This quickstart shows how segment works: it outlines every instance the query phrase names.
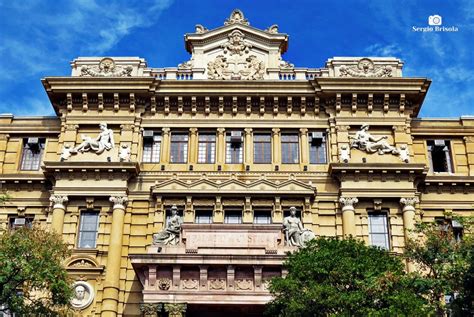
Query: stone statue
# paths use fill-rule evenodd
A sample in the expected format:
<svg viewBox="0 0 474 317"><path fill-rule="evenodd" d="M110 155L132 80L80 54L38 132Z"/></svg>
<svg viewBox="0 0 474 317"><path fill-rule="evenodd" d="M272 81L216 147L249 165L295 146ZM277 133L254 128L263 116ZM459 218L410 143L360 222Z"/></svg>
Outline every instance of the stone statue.
<svg viewBox="0 0 474 317"><path fill-rule="evenodd" d="M93 289L91 285L86 282L81 281L74 283L74 295L71 300L70 302L72 307L76 309L82 309L90 305L93 300L94 296Z"/></svg>
<svg viewBox="0 0 474 317"><path fill-rule="evenodd" d="M360 129L355 135L355 137L350 136L352 139L351 148L356 148L362 151L369 153L373 153L378 152L378 154L393 153L391 154L398 155L400 151L395 147L390 145L386 140L388 136L383 136L379 138L375 138L368 132L369 126L368 124L363 124Z"/></svg>
<svg viewBox="0 0 474 317"><path fill-rule="evenodd" d="M182 220L178 213L178 209L176 205L171 206L171 217L166 225L164 230L153 235L153 244L156 245L160 244L167 245L175 245L179 244L180 240L180 236Z"/></svg>
<svg viewBox="0 0 474 317"><path fill-rule="evenodd" d="M314 233L308 229L304 229L300 219L296 215L296 207L290 207L290 216L285 217L283 223L283 231L285 234L285 239L288 246L304 247L306 242L310 240L315 238Z"/></svg>
<svg viewBox="0 0 474 317"><path fill-rule="evenodd" d="M67 144L65 144L61 150L60 161L64 161L70 158L72 153L71 153L72 151L71 146Z"/></svg>
<svg viewBox="0 0 474 317"><path fill-rule="evenodd" d="M400 148L399 152L400 154L400 160L406 163L409 163L410 161L410 154L407 145L402 145Z"/></svg>
<svg viewBox="0 0 474 317"><path fill-rule="evenodd" d="M101 131L96 138L92 138L86 135L82 135L82 139L83 141L80 145L70 151L73 154L79 152L83 153L89 151L95 152L96 154L100 154L104 152L104 150L109 150L114 148L114 144L113 131L107 128L107 123L100 123L99 127Z"/></svg>
<svg viewBox="0 0 474 317"><path fill-rule="evenodd" d="M350 159L350 150L348 146L348 145L343 144L340 148L339 155L339 161L342 163L348 163Z"/></svg>
<svg viewBox="0 0 474 317"><path fill-rule="evenodd" d="M131 151L129 146L126 144L122 144L119 150L119 158L120 162L130 162Z"/></svg>

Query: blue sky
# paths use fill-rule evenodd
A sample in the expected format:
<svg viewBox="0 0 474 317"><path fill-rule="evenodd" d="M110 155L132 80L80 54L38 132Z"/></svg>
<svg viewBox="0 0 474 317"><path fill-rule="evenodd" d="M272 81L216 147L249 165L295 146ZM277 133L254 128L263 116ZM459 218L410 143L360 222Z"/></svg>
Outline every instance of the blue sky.
<svg viewBox="0 0 474 317"><path fill-rule="evenodd" d="M235 7L241 9L251 25L262 29L277 23L280 31L290 35L289 49L284 58L299 67L322 67L328 58L336 56L393 56L401 58L405 63L403 76L431 78L433 82L420 115L424 117L455 117L474 114L474 1L432 1L332 0L328 1L310 0L277 1L249 0L232 1L228 0L122 0L54 0L28 0L20 1L0 0L0 113L13 113L17 115L52 115L53 111L39 79L48 76L70 76L69 62L79 56L139 56L145 58L151 67L172 67L190 58L184 47L183 34L193 32L196 23L211 28L220 26ZM457 26L458 32L438 32L424 33L411 31L413 26L428 26L428 15L441 14L444 26Z"/></svg>

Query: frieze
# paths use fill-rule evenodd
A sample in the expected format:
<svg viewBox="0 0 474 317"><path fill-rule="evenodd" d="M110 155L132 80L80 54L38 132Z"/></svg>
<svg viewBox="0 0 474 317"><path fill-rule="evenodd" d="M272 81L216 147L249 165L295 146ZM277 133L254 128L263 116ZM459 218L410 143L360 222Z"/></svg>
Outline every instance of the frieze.
<svg viewBox="0 0 474 317"><path fill-rule="evenodd" d="M339 72L341 77L392 77L392 66L376 66L372 60L368 58L362 58L356 66L340 66Z"/></svg>
<svg viewBox="0 0 474 317"><path fill-rule="evenodd" d="M81 71L80 76L85 77L89 76L92 77L130 77L132 72L133 68L132 66L118 66L112 58L103 58L99 63L99 65L93 66L86 65L81 67Z"/></svg>
<svg viewBox="0 0 474 317"><path fill-rule="evenodd" d="M223 279L210 279L209 282L209 289L212 290L225 290L226 286L226 281Z"/></svg>
<svg viewBox="0 0 474 317"><path fill-rule="evenodd" d="M235 289L238 290L252 290L253 288L253 281L250 279L241 279L235 281Z"/></svg>
<svg viewBox="0 0 474 317"><path fill-rule="evenodd" d="M199 285L199 281L196 279L185 279L181 281L181 285L183 290L197 290Z"/></svg>

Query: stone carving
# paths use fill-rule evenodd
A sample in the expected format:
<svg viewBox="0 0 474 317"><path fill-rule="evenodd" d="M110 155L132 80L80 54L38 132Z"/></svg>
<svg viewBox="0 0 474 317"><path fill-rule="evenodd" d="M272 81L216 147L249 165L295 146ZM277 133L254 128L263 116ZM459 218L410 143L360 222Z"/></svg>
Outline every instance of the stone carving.
<svg viewBox="0 0 474 317"><path fill-rule="evenodd" d="M284 61L280 56L279 60L280 58L280 69L291 70L289 69L294 69L294 64L287 62L289 61Z"/></svg>
<svg viewBox="0 0 474 317"><path fill-rule="evenodd" d="M81 153L89 151L95 152L97 154L101 154L106 150L108 151L114 148L114 142L113 131L107 128L107 123L100 123L99 127L101 131L97 137L93 138L86 135L82 135L83 142L79 145L70 151L71 154L76 154L79 152Z"/></svg>
<svg viewBox="0 0 474 317"><path fill-rule="evenodd" d="M340 147L339 154L339 161L342 163L348 163L350 159L350 149L348 145L343 145Z"/></svg>
<svg viewBox="0 0 474 317"><path fill-rule="evenodd" d="M296 215L296 207L290 207L290 216L285 217L283 221L283 231L285 234L286 245L291 246L304 247L307 242L315 238L314 234L311 230L303 228L301 221Z"/></svg>
<svg viewBox="0 0 474 317"><path fill-rule="evenodd" d="M212 290L224 290L226 285L226 281L223 279L210 279L209 282L209 289Z"/></svg>
<svg viewBox="0 0 474 317"><path fill-rule="evenodd" d="M229 38L227 43L226 43L221 46L224 50L224 54L230 53L228 54L231 55L231 56L237 54L241 56L245 53L249 53L249 49L253 46L251 44L246 42L244 39L245 35L240 31L239 30L235 30L229 34L228 37Z"/></svg>
<svg viewBox="0 0 474 317"><path fill-rule="evenodd" d="M399 153L401 161L406 162L404 163L409 163L410 161L410 154L407 146L406 145L402 145L400 148Z"/></svg>
<svg viewBox="0 0 474 317"><path fill-rule="evenodd" d="M154 317L158 316L158 314L163 308L163 304L159 303L155 303L157 304L140 304L140 311L143 315L145 317Z"/></svg>
<svg viewBox="0 0 474 317"><path fill-rule="evenodd" d="M234 80L257 80L262 79L265 72L265 67L264 62L259 60L255 55L251 55L245 59L241 56L237 56L233 58L227 58L222 55L218 55L214 61L209 61L207 69L209 79Z"/></svg>
<svg viewBox="0 0 474 317"><path fill-rule="evenodd" d="M195 27L195 33L201 34L204 33L208 32L208 29L200 24L197 24Z"/></svg>
<svg viewBox="0 0 474 317"><path fill-rule="evenodd" d="M262 282L262 289L265 290L269 290L271 282L271 279L264 279Z"/></svg>
<svg viewBox="0 0 474 317"><path fill-rule="evenodd" d="M181 70L189 70L193 68L194 62L193 58L191 58L191 59L187 61L180 64L178 64L178 69Z"/></svg>
<svg viewBox="0 0 474 317"><path fill-rule="evenodd" d="M199 281L195 279L184 279L181 281L182 287L183 289L188 290L194 290L198 289L199 283Z"/></svg>
<svg viewBox="0 0 474 317"><path fill-rule="evenodd" d="M129 145L125 144L122 144L119 150L119 158L120 162L130 162L131 151Z"/></svg>
<svg viewBox="0 0 474 317"><path fill-rule="evenodd" d="M265 32L267 32L273 34L277 34L278 32L278 25L274 24L272 25L266 29L265 28Z"/></svg>
<svg viewBox="0 0 474 317"><path fill-rule="evenodd" d="M400 199L400 203L406 207L414 207L416 203L419 203L419 201L418 197L410 197L406 198L402 198Z"/></svg>
<svg viewBox="0 0 474 317"><path fill-rule="evenodd" d="M340 197L339 201L343 206L343 208L350 208L354 209L354 205L358 203L358 198L354 197Z"/></svg>
<svg viewBox="0 0 474 317"><path fill-rule="evenodd" d="M132 66L126 66L124 67L116 65L112 58L103 58L99 63L99 65L95 66L81 66L81 72L80 76L103 77L130 77L132 72L133 68Z"/></svg>
<svg viewBox="0 0 474 317"><path fill-rule="evenodd" d="M169 290L171 286L171 280L167 278L159 278L157 282L158 288L161 290Z"/></svg>
<svg viewBox="0 0 474 317"><path fill-rule="evenodd" d="M125 205L126 205L128 201L128 197L126 196L111 196L109 199L109 201L113 203L113 209L125 209Z"/></svg>
<svg viewBox="0 0 474 317"><path fill-rule="evenodd" d="M60 161L64 161L70 158L72 154L71 152L72 150L70 145L66 144L62 148L60 156Z"/></svg>
<svg viewBox="0 0 474 317"><path fill-rule="evenodd" d="M75 282L73 286L74 290L74 295L70 302L72 307L76 309L83 309L89 306L92 302L94 298L94 292L93 288L89 283L82 281L77 281L79 282Z"/></svg>
<svg viewBox="0 0 474 317"><path fill-rule="evenodd" d="M369 153L373 153L378 152L378 154L382 155L386 153L390 153L395 155L399 155L399 150L395 147L390 145L386 140L388 136L383 136L379 138L375 138L368 132L369 128L369 124L363 124L358 132L353 136L349 136L350 139L352 139L351 148L356 148L362 151Z"/></svg>
<svg viewBox="0 0 474 317"><path fill-rule="evenodd" d="M253 281L250 279L243 279L241 280L236 280L235 283L235 289L238 290L252 290L253 288Z"/></svg>
<svg viewBox="0 0 474 317"><path fill-rule="evenodd" d="M339 71L341 77L392 77L392 68L389 66L375 66L374 62L368 58L363 58L358 62L357 66L344 66L340 67Z"/></svg>
<svg viewBox="0 0 474 317"><path fill-rule="evenodd" d="M182 221L181 217L177 214L178 210L176 205L171 206L171 217L166 225L165 229L162 231L153 235L153 244L156 245L160 244L165 245L175 245L179 244L180 240L181 227Z"/></svg>
<svg viewBox="0 0 474 317"><path fill-rule="evenodd" d="M231 14L229 18L224 22L224 25L229 25L238 23L241 24L245 25L249 25L249 23L247 19L246 20L241 10L235 9Z"/></svg>
<svg viewBox="0 0 474 317"><path fill-rule="evenodd" d="M171 317L182 317L185 315L187 307L187 304L185 303L166 303L165 302L164 307L165 312L168 312L168 316Z"/></svg>
<svg viewBox="0 0 474 317"><path fill-rule="evenodd" d="M68 197L65 195L52 195L49 200L52 204L52 208L55 209L63 209L67 208L65 206L66 202L68 202Z"/></svg>

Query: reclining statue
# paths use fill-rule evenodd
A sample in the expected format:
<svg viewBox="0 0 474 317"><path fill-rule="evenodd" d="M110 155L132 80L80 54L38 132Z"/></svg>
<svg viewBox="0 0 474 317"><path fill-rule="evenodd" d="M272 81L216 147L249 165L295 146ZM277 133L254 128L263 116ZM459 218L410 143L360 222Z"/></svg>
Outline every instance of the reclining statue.
<svg viewBox="0 0 474 317"><path fill-rule="evenodd" d="M351 144L351 148L356 148L362 151L369 153L373 153L378 152L378 154L390 153L395 155L399 155L399 150L395 147L389 144L386 140L388 136L383 136L379 138L375 138L368 132L369 126L368 124L363 124L360 130L355 134L355 138L351 136L352 140Z"/></svg>
<svg viewBox="0 0 474 317"><path fill-rule="evenodd" d="M99 127L101 131L97 137L93 138L86 135L82 135L83 142L79 145L70 151L71 154L75 154L79 152L81 153L89 151L95 152L96 154L100 154L104 152L104 150L109 150L114 148L114 144L113 131L107 128L107 123L100 123Z"/></svg>

